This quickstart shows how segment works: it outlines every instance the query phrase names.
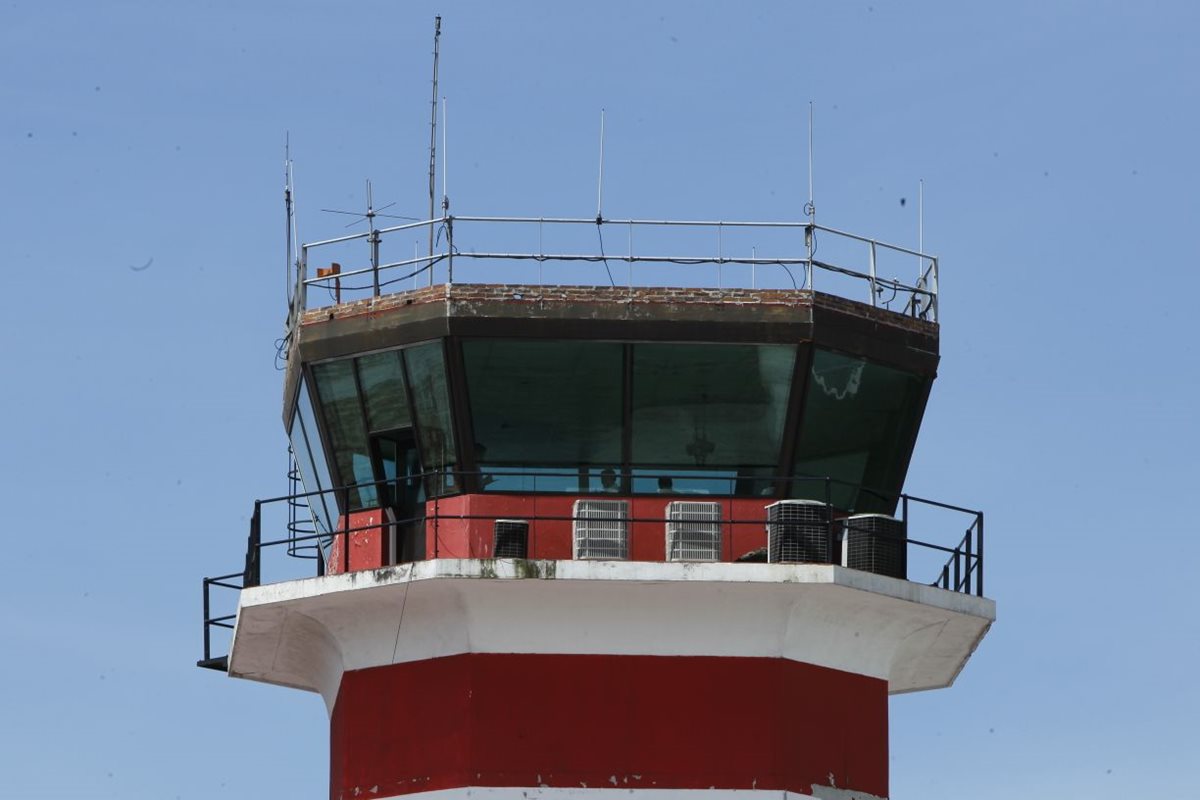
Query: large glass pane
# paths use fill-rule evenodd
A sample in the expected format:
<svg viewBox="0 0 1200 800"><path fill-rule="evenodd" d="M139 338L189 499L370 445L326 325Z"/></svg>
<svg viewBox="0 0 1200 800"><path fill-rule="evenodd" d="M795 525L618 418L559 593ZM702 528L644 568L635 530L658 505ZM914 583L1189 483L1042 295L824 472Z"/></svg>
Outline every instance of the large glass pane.
<svg viewBox="0 0 1200 800"><path fill-rule="evenodd" d="M503 465L557 466L564 476L540 475L536 480L539 490L592 491L591 484L598 483L601 470L578 469L597 464L620 470L622 434L622 344L604 342L479 340L464 342L463 348L477 459L483 472L494 478L490 489L507 489L514 485L513 470L500 469Z"/></svg>
<svg viewBox="0 0 1200 800"><path fill-rule="evenodd" d="M424 466L427 471L442 473L439 478L430 482L429 494L440 494L457 489L458 482L452 472L456 460L454 435L450 402L442 344L441 340L408 348L404 353L412 394L417 432Z"/></svg>
<svg viewBox="0 0 1200 800"><path fill-rule="evenodd" d="M891 512L907 468L908 446L920 421L918 404L926 378L830 351L815 351L795 463L797 476L831 477L828 491L835 507L862 512ZM825 481L796 481L795 492L798 496L825 499Z"/></svg>
<svg viewBox="0 0 1200 800"><path fill-rule="evenodd" d="M376 506L376 494L371 484L374 480L362 411L353 370L353 360L347 359L312 366L312 373L317 387L319 403L335 465L337 485L369 484L349 492L351 509Z"/></svg>
<svg viewBox="0 0 1200 800"><path fill-rule="evenodd" d="M731 483L714 472L714 467L739 467L739 474L772 474L777 466L797 347L793 345L639 344L633 347L632 432L634 465L676 468L672 471L696 470L718 479L703 486L706 491Z"/></svg>
<svg viewBox="0 0 1200 800"><path fill-rule="evenodd" d="M403 374L398 351L391 351L369 355L358 358L359 380L363 392L369 430L374 431L392 430L410 426L411 422Z"/></svg>
<svg viewBox="0 0 1200 800"><path fill-rule="evenodd" d="M319 436L306 382L302 379L300 383L296 408L289 434L290 440L300 473L305 492L323 492L331 487L331 479ZM332 501L324 493L310 495L307 499L318 532L331 533L334 527L334 516L331 511Z"/></svg>

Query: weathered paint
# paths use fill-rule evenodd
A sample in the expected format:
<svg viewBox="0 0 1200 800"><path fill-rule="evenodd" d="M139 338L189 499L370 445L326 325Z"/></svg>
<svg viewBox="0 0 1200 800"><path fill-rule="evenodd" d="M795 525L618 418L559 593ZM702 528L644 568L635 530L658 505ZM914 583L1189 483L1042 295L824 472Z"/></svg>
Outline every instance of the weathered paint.
<svg viewBox="0 0 1200 800"><path fill-rule="evenodd" d="M629 504L630 518L634 521L629 524L629 558L640 561L664 561L666 557L666 509L669 502L682 500L719 502L721 511L722 522L721 560L733 561L749 552L767 546L765 505L776 501L771 498L738 498L686 495L628 497L608 494L571 495L528 495L479 493L447 497L427 504L426 553L443 558L489 558L493 551L493 524L495 519L524 519L530 522L528 553L532 559L571 559L573 543L573 506L577 499L625 499Z"/></svg>
<svg viewBox="0 0 1200 800"><path fill-rule="evenodd" d="M318 691L332 708L342 672L472 652L769 657L813 664L885 680L891 693L943 687L952 683L995 617L991 600L831 565L793 564L667 563L624 561L439 560L256 587L242 592L229 666L230 675Z"/></svg>
<svg viewBox="0 0 1200 800"><path fill-rule="evenodd" d="M761 789L809 794L815 785L830 785L880 796L887 794L887 685L884 681L778 658L485 654L475 653L345 673L331 719L331 799L359 796L372 786L380 797L467 786L518 787L586 787L630 789Z"/></svg>
<svg viewBox="0 0 1200 800"><path fill-rule="evenodd" d="M383 524L383 513L381 509L375 508L340 516L338 534L333 539L326 561L326 573L333 574L379 568L391 562L388 527ZM343 532L352 531L348 535Z"/></svg>
<svg viewBox="0 0 1200 800"><path fill-rule="evenodd" d="M669 789L640 789L612 788L610 784L607 788L561 787L470 787L432 791L419 794L421 800L615 800L619 798L631 798L635 800L729 800L887 800L869 793L858 791L843 792L835 788L814 785L811 795L786 791L751 789L699 789L691 790ZM380 787L373 785L366 787L353 787L360 791L357 795L352 792L343 795L343 800L351 800L355 797L379 798Z"/></svg>

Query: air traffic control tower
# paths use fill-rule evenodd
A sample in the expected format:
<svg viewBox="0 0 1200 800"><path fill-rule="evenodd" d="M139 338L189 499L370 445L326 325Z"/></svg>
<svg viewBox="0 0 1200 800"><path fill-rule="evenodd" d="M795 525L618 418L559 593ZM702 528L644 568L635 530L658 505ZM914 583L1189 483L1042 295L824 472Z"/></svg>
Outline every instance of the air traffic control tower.
<svg viewBox="0 0 1200 800"><path fill-rule="evenodd" d="M994 620L994 603L983 596L983 514L902 492L938 360L937 259L806 221L781 223L457 217L380 228L372 211L368 231L300 247L288 326L283 418L294 456L292 493L256 502L242 570L205 580L204 667L321 695L330 717L330 798L733 798L878 798L888 795L888 695L949 687ZM428 235L429 251L387 261L385 248L408 249Z"/></svg>

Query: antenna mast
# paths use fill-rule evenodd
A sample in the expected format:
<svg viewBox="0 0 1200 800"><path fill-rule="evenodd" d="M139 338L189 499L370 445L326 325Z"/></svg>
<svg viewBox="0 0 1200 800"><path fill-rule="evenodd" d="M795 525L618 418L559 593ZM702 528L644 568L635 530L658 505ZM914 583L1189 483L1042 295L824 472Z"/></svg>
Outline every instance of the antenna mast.
<svg viewBox="0 0 1200 800"><path fill-rule="evenodd" d="M597 210L596 222L599 224L603 221L602 214L602 201L604 158L605 118L605 110L601 108L600 121L599 162L598 191Z"/></svg>
<svg viewBox="0 0 1200 800"><path fill-rule="evenodd" d="M285 133L285 182L284 193L286 222L285 227L285 235L286 239L285 256L286 294L289 305L289 314L292 295L292 283L291 276L293 252L293 210L291 162L290 157L290 133Z"/></svg>
<svg viewBox="0 0 1200 800"><path fill-rule="evenodd" d="M813 104L810 99L809 103L808 136L808 201L804 208L804 212L809 218L809 224L805 230L805 242L808 257L806 281L806 288L812 289L813 269L813 258L815 250L815 207L813 183Z"/></svg>
<svg viewBox="0 0 1200 800"><path fill-rule="evenodd" d="M436 141L438 90L438 71L441 18L439 14L435 19L435 27L433 56L431 115L431 127L429 173L429 218L430 222L429 237L430 279L432 283L432 260L434 248L434 228L436 181Z"/></svg>

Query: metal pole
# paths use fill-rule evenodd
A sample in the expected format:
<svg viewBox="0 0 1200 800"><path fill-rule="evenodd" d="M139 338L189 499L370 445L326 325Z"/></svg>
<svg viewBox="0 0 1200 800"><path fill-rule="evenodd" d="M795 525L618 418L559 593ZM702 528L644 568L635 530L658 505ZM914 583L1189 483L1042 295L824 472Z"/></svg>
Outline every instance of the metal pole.
<svg viewBox="0 0 1200 800"><path fill-rule="evenodd" d="M877 277L876 250L876 241L871 241L869 245L869 281L872 307L877 304L877 292L876 281Z"/></svg>
<svg viewBox="0 0 1200 800"><path fill-rule="evenodd" d="M256 500L250 524L250 530L243 576L243 586L248 588L260 585L261 572L260 568L261 524L261 502Z"/></svg>
<svg viewBox="0 0 1200 800"><path fill-rule="evenodd" d="M300 266L298 271L299 275L299 282L297 294L297 317L296 324L299 325L301 316L306 308L307 282L307 261L308 249L305 245L301 250Z"/></svg>
<svg viewBox="0 0 1200 800"><path fill-rule="evenodd" d="M453 218L446 215L445 220L447 240L447 285L453 285L453 263L454 256L453 233Z"/></svg>
<svg viewBox="0 0 1200 800"><path fill-rule="evenodd" d="M599 167L598 188L598 198L596 222L599 223L602 221L602 197L603 181L604 159L605 119L605 110L601 108L600 123Z"/></svg>
<svg viewBox="0 0 1200 800"><path fill-rule="evenodd" d="M343 504L342 506L345 510L345 522L343 532L343 572L347 574L350 570L350 541L351 519L349 500L349 487L342 489L343 495Z"/></svg>
<svg viewBox="0 0 1200 800"><path fill-rule="evenodd" d="M977 533L976 538L977 546L976 561L978 568L976 587L976 594L981 597L984 596L983 582L984 574L984 521L982 512L979 512L977 520Z"/></svg>
<svg viewBox="0 0 1200 800"><path fill-rule="evenodd" d="M204 660L208 661L211 657L210 630L209 622L210 614L210 608L209 593L210 581L206 577L203 581L203 646Z"/></svg>
<svg viewBox="0 0 1200 800"><path fill-rule="evenodd" d="M435 211L436 164L436 141L439 49L441 21L440 14L435 19L435 28L433 58L432 94L431 105L431 128L429 174L429 217L430 221L429 236L429 255L432 264L435 231L433 222Z"/></svg>
<svg viewBox="0 0 1200 800"><path fill-rule="evenodd" d="M966 570L965 585L966 593L971 594L971 578L975 565L972 555L973 550L971 532L969 528L964 538Z"/></svg>

